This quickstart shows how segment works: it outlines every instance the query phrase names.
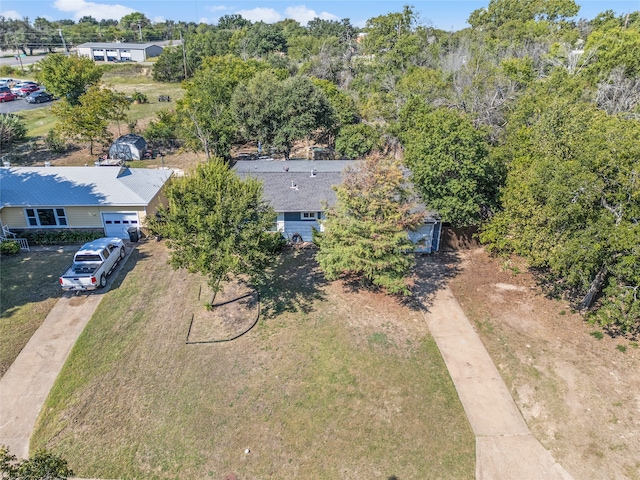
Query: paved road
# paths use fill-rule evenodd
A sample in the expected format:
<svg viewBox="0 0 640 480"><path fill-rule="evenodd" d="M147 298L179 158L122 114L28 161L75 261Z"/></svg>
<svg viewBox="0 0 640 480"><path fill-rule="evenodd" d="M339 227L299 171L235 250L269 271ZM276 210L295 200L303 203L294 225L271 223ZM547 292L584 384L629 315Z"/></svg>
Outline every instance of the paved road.
<svg viewBox="0 0 640 480"><path fill-rule="evenodd" d="M12 67L18 71L20 71L21 65L19 60L16 60L14 56L7 56L5 57L0 57L0 65L7 65ZM21 58L23 67L33 64L42 59L46 55L42 54L35 54L37 55L27 56Z"/></svg>

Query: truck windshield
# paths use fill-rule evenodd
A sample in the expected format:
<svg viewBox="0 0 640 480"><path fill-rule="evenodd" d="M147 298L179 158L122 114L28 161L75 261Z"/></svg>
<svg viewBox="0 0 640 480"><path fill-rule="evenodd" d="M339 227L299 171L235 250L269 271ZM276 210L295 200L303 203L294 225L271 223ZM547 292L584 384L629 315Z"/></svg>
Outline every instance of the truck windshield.
<svg viewBox="0 0 640 480"><path fill-rule="evenodd" d="M75 256L75 262L101 262L102 260L100 256L96 254L79 254Z"/></svg>

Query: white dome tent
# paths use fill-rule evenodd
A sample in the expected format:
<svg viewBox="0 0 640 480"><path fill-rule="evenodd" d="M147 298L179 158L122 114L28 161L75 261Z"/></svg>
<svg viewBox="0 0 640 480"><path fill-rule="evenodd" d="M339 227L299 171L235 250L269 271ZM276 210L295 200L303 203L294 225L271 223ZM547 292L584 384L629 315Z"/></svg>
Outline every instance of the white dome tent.
<svg viewBox="0 0 640 480"><path fill-rule="evenodd" d="M109 159L115 159L127 161L143 159L144 155L147 150L147 144L144 138L138 135L132 134L128 134L120 137L114 141L109 150L108 155Z"/></svg>

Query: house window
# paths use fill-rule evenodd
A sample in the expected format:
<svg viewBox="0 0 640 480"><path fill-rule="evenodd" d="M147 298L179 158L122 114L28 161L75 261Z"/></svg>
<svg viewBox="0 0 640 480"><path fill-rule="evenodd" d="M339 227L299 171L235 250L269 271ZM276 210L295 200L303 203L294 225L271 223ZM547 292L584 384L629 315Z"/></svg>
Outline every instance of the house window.
<svg viewBox="0 0 640 480"><path fill-rule="evenodd" d="M302 215L302 220L314 220L318 217L316 217L316 212L303 212Z"/></svg>
<svg viewBox="0 0 640 480"><path fill-rule="evenodd" d="M36 209L28 208L25 211L25 215L27 219L27 222L30 227L35 227L64 226L68 225L64 208L40 208Z"/></svg>

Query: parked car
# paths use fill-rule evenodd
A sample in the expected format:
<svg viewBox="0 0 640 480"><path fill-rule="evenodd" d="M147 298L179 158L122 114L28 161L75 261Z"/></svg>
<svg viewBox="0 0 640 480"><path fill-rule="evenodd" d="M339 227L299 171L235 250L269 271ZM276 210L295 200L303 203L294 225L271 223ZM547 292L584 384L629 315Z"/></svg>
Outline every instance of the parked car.
<svg viewBox="0 0 640 480"><path fill-rule="evenodd" d="M68 291L81 291L94 290L98 288L104 288L107 283L107 277L113 270L120 260L125 257L125 249L123 240L119 238L110 238L104 237L85 244L75 253L72 266L60 277L59 282L63 290Z"/></svg>
<svg viewBox="0 0 640 480"><path fill-rule="evenodd" d="M0 102L5 103L3 102L11 101L15 100L16 96L16 95L9 91L10 92L0 92Z"/></svg>
<svg viewBox="0 0 640 480"><path fill-rule="evenodd" d="M0 93L6 93L4 92L10 93L11 91L10 87L6 86L0 85Z"/></svg>
<svg viewBox="0 0 640 480"><path fill-rule="evenodd" d="M36 92L40 90L40 86L32 84L28 84L20 89L18 93L19 96L24 97L25 97L31 93Z"/></svg>
<svg viewBox="0 0 640 480"><path fill-rule="evenodd" d="M11 78L6 78L6 77L4 78L0 78L0 85L5 85L11 87L15 82L15 80Z"/></svg>
<svg viewBox="0 0 640 480"><path fill-rule="evenodd" d="M28 81L24 82L20 82L16 83L12 88L11 86L11 92L15 94L15 95L19 95L20 90L24 87L28 85L38 85L34 82Z"/></svg>
<svg viewBox="0 0 640 480"><path fill-rule="evenodd" d="M31 93L25 97L26 102L31 103L42 103L52 101L54 97L50 94L45 91L36 91Z"/></svg>

